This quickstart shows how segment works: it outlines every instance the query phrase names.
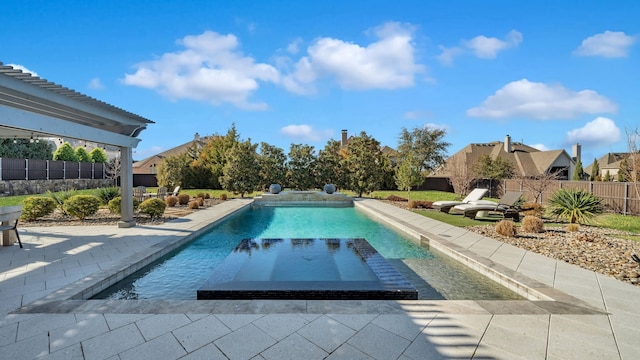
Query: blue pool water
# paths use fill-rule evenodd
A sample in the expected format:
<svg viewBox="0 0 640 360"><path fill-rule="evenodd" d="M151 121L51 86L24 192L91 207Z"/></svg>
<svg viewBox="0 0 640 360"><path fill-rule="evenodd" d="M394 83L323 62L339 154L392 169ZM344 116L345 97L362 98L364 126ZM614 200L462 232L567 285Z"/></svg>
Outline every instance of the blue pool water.
<svg viewBox="0 0 640 360"><path fill-rule="evenodd" d="M492 282L457 263L433 254L429 250L414 243L399 233L390 229L366 216L363 212L353 207L251 207L227 219L185 246L157 261L94 297L94 299L196 299L196 292L233 250L242 239L295 238L364 238L375 248L380 255L398 267L403 267L408 261L412 262L420 275L418 281L429 277L419 273L424 269L438 267L438 277L428 281L440 284L443 289L435 292L436 298L443 298L441 294L454 294L453 298L469 298L468 289L475 296L494 286ZM490 290L486 295L479 298L496 298L496 290ZM447 286L454 286L452 291L446 290ZM484 285L478 290L473 289L480 284ZM468 276L476 276L469 281Z"/></svg>

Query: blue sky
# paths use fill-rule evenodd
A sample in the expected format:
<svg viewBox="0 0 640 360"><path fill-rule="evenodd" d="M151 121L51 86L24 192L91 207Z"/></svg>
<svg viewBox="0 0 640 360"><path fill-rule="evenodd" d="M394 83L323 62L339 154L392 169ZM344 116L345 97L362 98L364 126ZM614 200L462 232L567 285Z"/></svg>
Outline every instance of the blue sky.
<svg viewBox="0 0 640 360"><path fill-rule="evenodd" d="M234 122L243 139L269 143L288 150L291 143L306 143L322 149L329 138L339 139L341 128L357 135L362 129L385 145L396 147L400 129L426 126L446 128L451 154L472 142L503 140L505 135L541 149L565 149L571 154L571 145L580 142L585 166L607 152L627 151L626 130L640 126L640 2L636 0L598 1L292 1L26 1L14 2L0 13L0 62L21 66L44 78L155 121L139 136L142 140L134 154L136 160L190 141L196 132L201 135L224 134Z"/></svg>

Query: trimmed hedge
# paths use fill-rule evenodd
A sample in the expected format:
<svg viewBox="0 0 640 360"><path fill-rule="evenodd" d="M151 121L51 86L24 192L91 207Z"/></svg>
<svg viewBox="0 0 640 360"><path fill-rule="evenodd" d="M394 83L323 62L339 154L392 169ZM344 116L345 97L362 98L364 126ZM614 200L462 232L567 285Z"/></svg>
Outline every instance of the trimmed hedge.
<svg viewBox="0 0 640 360"><path fill-rule="evenodd" d="M21 219L28 221L32 221L44 216L50 215L55 210L57 206L56 202L52 199L47 197L29 197L23 200L22 205L23 205Z"/></svg>
<svg viewBox="0 0 640 360"><path fill-rule="evenodd" d="M163 215L166 207L166 205L164 201L158 198L151 198L142 202L138 207L138 211L145 214L149 215L152 219L157 218Z"/></svg>
<svg viewBox="0 0 640 360"><path fill-rule="evenodd" d="M66 213L81 220L85 219L85 218L96 214L100 206L100 200L96 196L90 195L76 195L71 197L64 202L63 207Z"/></svg>

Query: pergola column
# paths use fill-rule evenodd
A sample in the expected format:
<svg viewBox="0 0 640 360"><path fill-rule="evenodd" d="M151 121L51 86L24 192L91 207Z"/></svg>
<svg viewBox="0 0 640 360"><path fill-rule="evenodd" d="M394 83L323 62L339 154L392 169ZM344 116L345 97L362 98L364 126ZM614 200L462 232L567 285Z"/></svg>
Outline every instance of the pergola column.
<svg viewBox="0 0 640 360"><path fill-rule="evenodd" d="M120 147L120 168L121 206L121 219L118 223L118 228L127 228L135 226L135 221L133 217L133 185L132 162L132 147Z"/></svg>

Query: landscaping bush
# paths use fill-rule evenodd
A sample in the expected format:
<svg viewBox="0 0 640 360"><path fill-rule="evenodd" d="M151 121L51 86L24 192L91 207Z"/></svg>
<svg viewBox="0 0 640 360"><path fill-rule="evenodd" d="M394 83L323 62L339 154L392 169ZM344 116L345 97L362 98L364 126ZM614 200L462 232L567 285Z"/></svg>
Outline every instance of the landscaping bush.
<svg viewBox="0 0 640 360"><path fill-rule="evenodd" d="M109 209L111 213L120 215L121 213L121 202L122 200L120 196L117 197L109 201L108 205L108 209ZM133 207L134 211L139 205L139 201L135 198L133 198Z"/></svg>
<svg viewBox="0 0 640 360"><path fill-rule="evenodd" d="M219 199L223 201L226 201L227 199L227 194L225 193L223 193L219 195Z"/></svg>
<svg viewBox="0 0 640 360"><path fill-rule="evenodd" d="M406 202L407 200L408 199L395 195L389 195L386 199L386 200L391 201L399 201Z"/></svg>
<svg viewBox="0 0 640 360"><path fill-rule="evenodd" d="M524 232L531 233L540 233L544 231L544 223L542 219L538 217L530 215L528 215L523 218L522 223L522 229Z"/></svg>
<svg viewBox="0 0 640 360"><path fill-rule="evenodd" d="M197 197L196 200L199 206L199 207L203 207L204 205L204 198L202 197Z"/></svg>
<svg viewBox="0 0 640 360"><path fill-rule="evenodd" d="M51 214L56 208L56 203L53 199L45 197L29 197L24 199L22 203L23 207L22 212L21 219L28 221L36 220L38 218Z"/></svg>
<svg viewBox="0 0 640 360"><path fill-rule="evenodd" d="M201 193L197 193L196 198L196 199L199 198L203 198L205 197L205 193L203 192L199 192Z"/></svg>
<svg viewBox="0 0 640 360"><path fill-rule="evenodd" d="M190 200L190 196L187 194L179 194L178 197L178 201L179 205L186 205L188 204Z"/></svg>
<svg viewBox="0 0 640 360"><path fill-rule="evenodd" d="M158 198L150 198L142 202L138 207L138 211L145 214L149 215L153 219L157 218L163 215L166 208L165 202Z"/></svg>
<svg viewBox="0 0 640 360"><path fill-rule="evenodd" d="M560 189L552 194L548 201L550 205L547 209L550 215L558 219L563 219L571 223L587 223L597 214L601 213L603 208L601 199L589 192L577 189Z"/></svg>
<svg viewBox="0 0 640 360"><path fill-rule="evenodd" d="M432 205L432 201L418 200L410 200L408 204L409 208L414 209L430 209Z"/></svg>
<svg viewBox="0 0 640 360"><path fill-rule="evenodd" d="M205 193L204 199L210 199L211 197L210 193Z"/></svg>
<svg viewBox="0 0 640 360"><path fill-rule="evenodd" d="M95 196L99 198L101 202L101 205L108 205L111 200L119 196L120 196L120 188L116 187L108 187L104 188L100 188L96 189L95 194Z"/></svg>
<svg viewBox="0 0 640 360"><path fill-rule="evenodd" d="M579 229L579 224L573 223L571 223L567 225L567 231L572 232L577 232Z"/></svg>
<svg viewBox="0 0 640 360"><path fill-rule="evenodd" d="M177 196L169 196L165 198L165 202L168 207L174 207L178 202L179 201Z"/></svg>
<svg viewBox="0 0 640 360"><path fill-rule="evenodd" d="M514 237L517 235L517 231L515 223L511 220L500 220L496 225L496 232L500 235L510 237Z"/></svg>
<svg viewBox="0 0 640 360"><path fill-rule="evenodd" d="M73 196L78 195L78 192L75 190L71 190L67 191L55 192L47 191L47 195L56 203L56 207L65 215L69 215L64 208L64 205L65 201Z"/></svg>
<svg viewBox="0 0 640 360"><path fill-rule="evenodd" d="M199 207L198 202L194 200L195 201L190 201L188 204L189 209L198 209Z"/></svg>
<svg viewBox="0 0 640 360"><path fill-rule="evenodd" d="M408 207L411 209L413 209L417 208L417 202L414 200L410 200L408 203Z"/></svg>
<svg viewBox="0 0 640 360"><path fill-rule="evenodd" d="M522 205L522 210L521 212L526 216L534 216L540 218L542 217L543 213L543 207L541 204L534 202L527 202Z"/></svg>
<svg viewBox="0 0 640 360"><path fill-rule="evenodd" d="M64 202L63 207L66 213L81 220L93 215L97 212L100 206L100 200L96 196L90 195L76 195L69 198Z"/></svg>

